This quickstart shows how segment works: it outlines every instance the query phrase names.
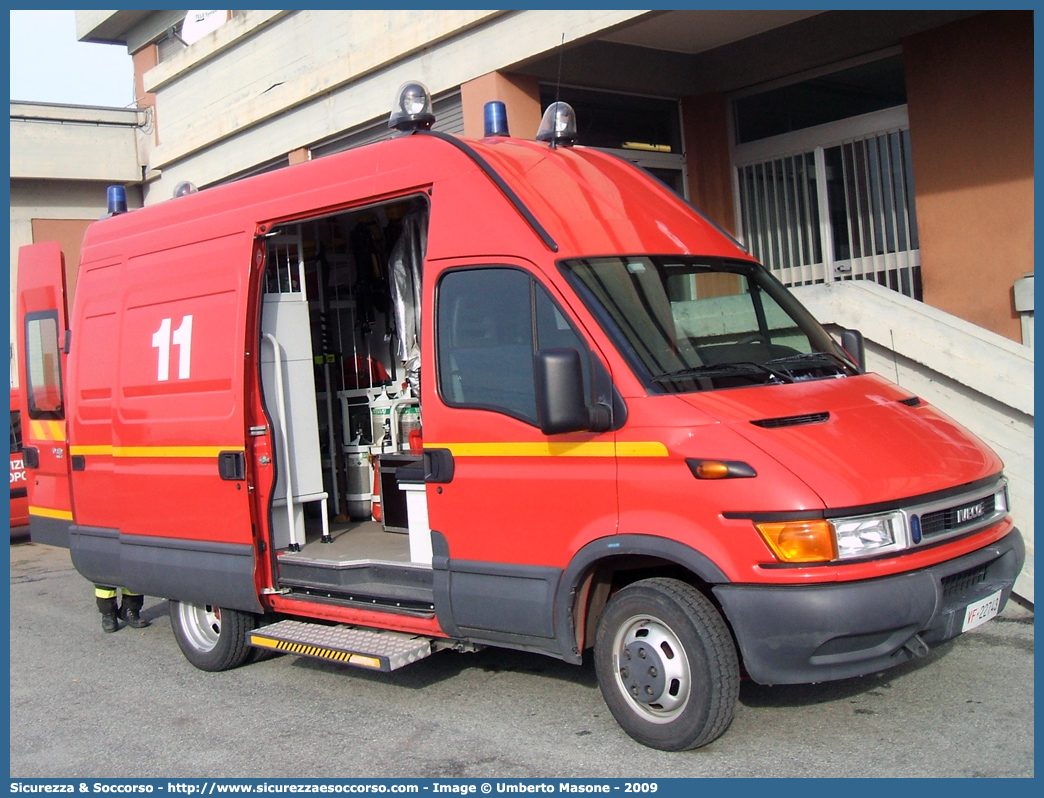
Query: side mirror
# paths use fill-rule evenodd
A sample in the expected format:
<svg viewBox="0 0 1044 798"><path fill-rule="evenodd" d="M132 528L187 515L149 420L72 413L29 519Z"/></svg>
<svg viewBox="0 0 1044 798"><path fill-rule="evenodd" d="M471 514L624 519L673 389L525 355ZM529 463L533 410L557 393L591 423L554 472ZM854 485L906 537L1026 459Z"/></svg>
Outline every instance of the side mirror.
<svg viewBox="0 0 1044 798"><path fill-rule="evenodd" d="M860 373L865 373L866 368L865 361L865 348L864 339L862 333L857 330L851 329L843 329L841 332L841 344L845 351L856 361Z"/></svg>
<svg viewBox="0 0 1044 798"><path fill-rule="evenodd" d="M583 431L605 431L611 427L611 412L608 407L597 405L592 409L587 406L584 393L581 355L575 348L541 349L534 357L534 369L538 423L542 432L549 435Z"/></svg>

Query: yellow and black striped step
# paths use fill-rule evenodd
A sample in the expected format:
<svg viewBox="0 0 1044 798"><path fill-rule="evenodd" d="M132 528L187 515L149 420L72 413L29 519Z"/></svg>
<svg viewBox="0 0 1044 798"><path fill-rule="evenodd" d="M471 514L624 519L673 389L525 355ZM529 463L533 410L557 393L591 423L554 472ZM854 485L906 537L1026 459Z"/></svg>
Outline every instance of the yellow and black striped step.
<svg viewBox="0 0 1044 798"><path fill-rule="evenodd" d="M252 646L298 655L338 662L350 665L388 672L429 656L432 652L429 638L391 631L364 629L343 625L333 626L290 620L285 620L252 631L248 640Z"/></svg>

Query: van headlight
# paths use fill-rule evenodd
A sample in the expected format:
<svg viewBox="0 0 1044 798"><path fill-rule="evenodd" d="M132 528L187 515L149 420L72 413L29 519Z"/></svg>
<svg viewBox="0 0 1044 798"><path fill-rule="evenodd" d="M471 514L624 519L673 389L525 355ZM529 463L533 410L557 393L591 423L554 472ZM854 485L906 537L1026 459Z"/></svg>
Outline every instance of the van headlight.
<svg viewBox="0 0 1044 798"><path fill-rule="evenodd" d="M850 518L832 519L839 560L866 556L907 548L906 521L901 511L883 514Z"/></svg>
<svg viewBox="0 0 1044 798"><path fill-rule="evenodd" d="M901 511L849 518L804 520L755 523L758 532L781 562L798 563L824 562L862 557L907 548L906 518Z"/></svg>

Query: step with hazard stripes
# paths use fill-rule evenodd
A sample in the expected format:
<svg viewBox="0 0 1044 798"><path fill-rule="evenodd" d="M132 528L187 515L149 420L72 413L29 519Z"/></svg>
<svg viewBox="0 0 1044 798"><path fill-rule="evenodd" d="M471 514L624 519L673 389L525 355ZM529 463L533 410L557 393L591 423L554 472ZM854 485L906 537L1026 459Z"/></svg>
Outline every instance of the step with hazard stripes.
<svg viewBox="0 0 1044 798"><path fill-rule="evenodd" d="M326 660L386 672L395 670L432 654L430 638L392 631L364 629L344 625L334 626L290 620L285 620L250 632L249 641L252 646L276 651Z"/></svg>

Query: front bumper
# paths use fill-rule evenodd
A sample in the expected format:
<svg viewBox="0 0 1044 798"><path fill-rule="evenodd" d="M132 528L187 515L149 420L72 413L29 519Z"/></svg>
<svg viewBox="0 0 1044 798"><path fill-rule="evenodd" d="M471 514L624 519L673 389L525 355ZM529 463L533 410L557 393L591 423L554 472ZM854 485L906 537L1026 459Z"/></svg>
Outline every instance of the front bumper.
<svg viewBox="0 0 1044 798"><path fill-rule="evenodd" d="M1004 538L975 552L922 570L865 581L804 586L773 586L717 585L713 588L735 633L748 675L761 684L790 684L829 681L880 671L911 659L917 646L916 635L928 646L960 635L966 606L1002 589L1002 610L1025 560L1025 546L1020 531L1014 527Z"/></svg>

